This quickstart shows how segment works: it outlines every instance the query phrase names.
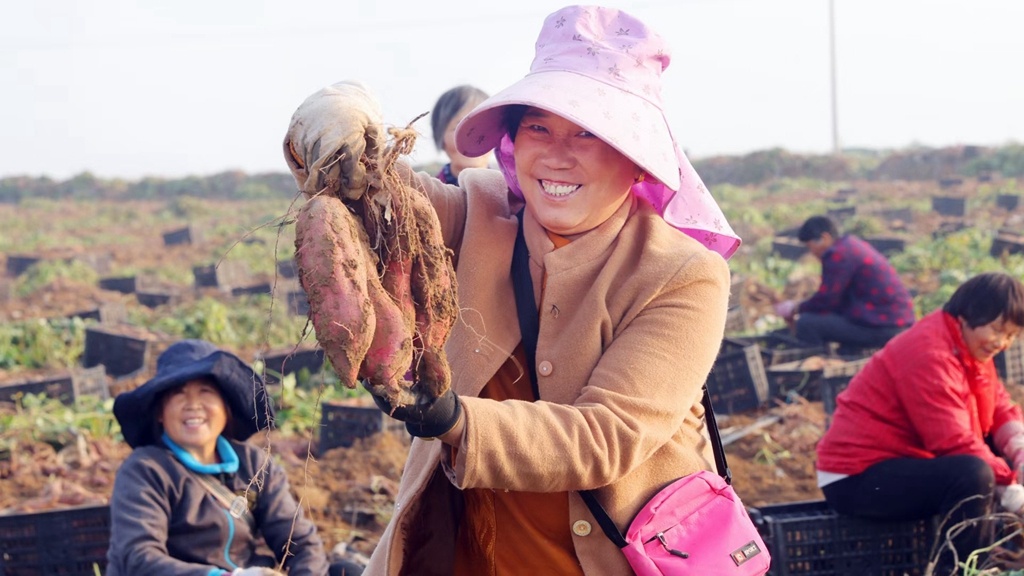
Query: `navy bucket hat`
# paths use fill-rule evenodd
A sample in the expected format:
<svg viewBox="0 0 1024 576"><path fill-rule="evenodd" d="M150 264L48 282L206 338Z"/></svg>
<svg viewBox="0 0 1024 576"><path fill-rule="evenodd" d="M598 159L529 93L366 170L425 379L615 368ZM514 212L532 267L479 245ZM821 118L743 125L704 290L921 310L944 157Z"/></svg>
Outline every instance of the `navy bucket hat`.
<svg viewBox="0 0 1024 576"><path fill-rule="evenodd" d="M133 448L157 442L159 428L153 425L157 418L157 402L163 392L173 389L194 379L207 377L214 381L232 415L222 435L243 442L260 430L271 427L274 422L273 407L267 395L263 379L238 357L202 340L187 339L172 344L158 357L156 375L140 387L120 394L114 399L113 412L120 425L124 439Z"/></svg>

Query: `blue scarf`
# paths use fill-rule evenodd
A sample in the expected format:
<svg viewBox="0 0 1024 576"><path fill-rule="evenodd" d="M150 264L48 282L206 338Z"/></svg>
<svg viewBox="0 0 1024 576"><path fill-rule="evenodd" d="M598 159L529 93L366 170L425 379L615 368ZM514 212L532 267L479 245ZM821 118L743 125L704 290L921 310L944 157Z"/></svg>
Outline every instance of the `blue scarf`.
<svg viewBox="0 0 1024 576"><path fill-rule="evenodd" d="M217 437L217 451L221 462L216 464L201 464L192 455L177 444L164 433L161 440L169 447L179 461L192 471L205 474L236 473L239 467L239 459L237 453L228 441L222 436Z"/></svg>

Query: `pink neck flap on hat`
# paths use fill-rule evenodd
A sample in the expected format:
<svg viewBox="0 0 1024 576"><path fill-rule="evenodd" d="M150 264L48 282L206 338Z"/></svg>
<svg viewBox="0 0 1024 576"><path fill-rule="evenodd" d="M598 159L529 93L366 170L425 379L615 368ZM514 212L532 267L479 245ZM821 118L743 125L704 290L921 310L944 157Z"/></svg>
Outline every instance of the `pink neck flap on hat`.
<svg viewBox="0 0 1024 576"><path fill-rule="evenodd" d="M501 107L513 104L536 106L552 112L585 127L638 165L649 176L631 188L633 193L650 203L668 223L728 259L742 242L674 139L663 113L660 76L670 63L670 49L662 38L637 19L619 10L589 6L568 6L548 16L539 35L531 71L525 78L481 104L459 127L460 149L483 145L493 146L498 164L513 194L523 197L515 173L514 144L500 128Z"/></svg>

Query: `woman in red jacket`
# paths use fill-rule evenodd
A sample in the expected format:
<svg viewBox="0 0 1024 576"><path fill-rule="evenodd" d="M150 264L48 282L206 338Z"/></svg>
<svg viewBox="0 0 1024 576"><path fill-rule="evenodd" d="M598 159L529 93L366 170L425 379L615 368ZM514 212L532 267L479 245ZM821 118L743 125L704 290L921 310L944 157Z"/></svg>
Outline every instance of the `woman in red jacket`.
<svg viewBox="0 0 1024 576"><path fill-rule="evenodd" d="M838 398L833 423L817 446L819 484L830 506L840 513L878 519L916 519L952 513L946 527L968 518L980 517L990 512L993 494L1004 509L1014 513L1024 512L1024 489L1018 479L1024 460L1024 422L1020 408L1012 402L996 373L993 357L1008 347L1024 326L1024 283L1002 272L976 275L960 286L941 310L929 314L878 351ZM944 549L936 574L947 574L982 544L980 527L973 527L954 539L955 550Z"/></svg>

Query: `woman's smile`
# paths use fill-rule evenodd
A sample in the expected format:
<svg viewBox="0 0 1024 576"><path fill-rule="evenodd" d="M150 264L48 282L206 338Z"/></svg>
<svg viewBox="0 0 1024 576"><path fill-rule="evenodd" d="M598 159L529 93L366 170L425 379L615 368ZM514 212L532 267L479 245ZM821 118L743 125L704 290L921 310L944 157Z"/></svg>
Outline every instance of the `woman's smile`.
<svg viewBox="0 0 1024 576"><path fill-rule="evenodd" d="M546 194L555 198L565 198L570 196L583 186L579 184L571 184L546 180L540 180L540 185Z"/></svg>

